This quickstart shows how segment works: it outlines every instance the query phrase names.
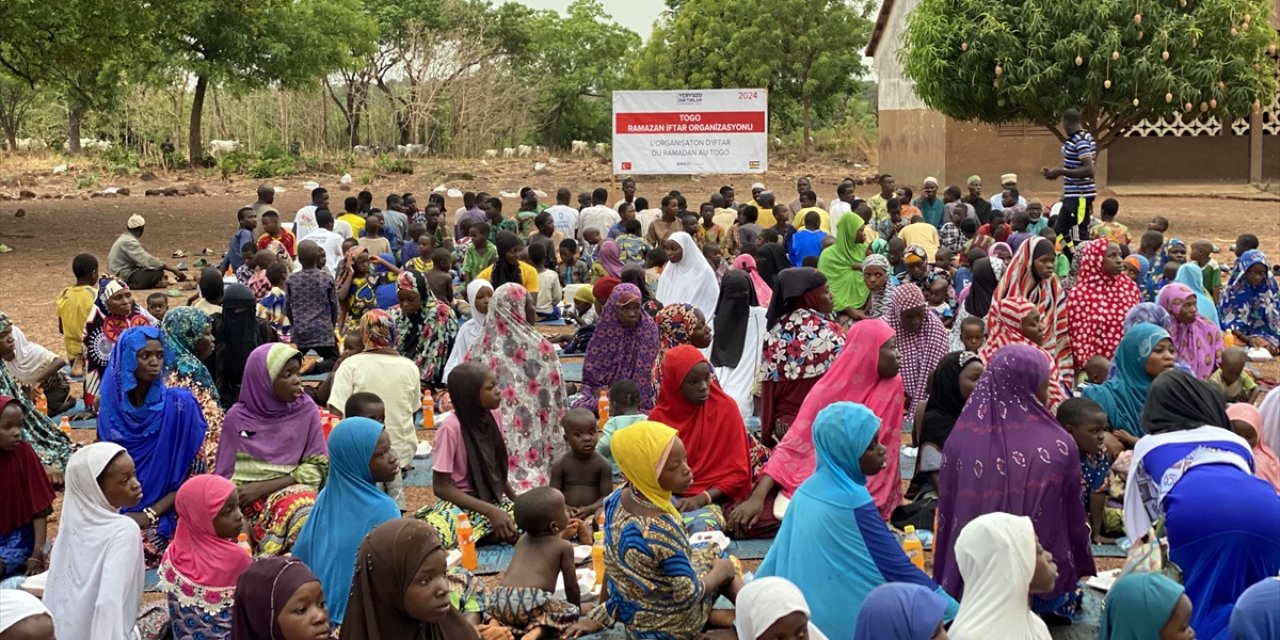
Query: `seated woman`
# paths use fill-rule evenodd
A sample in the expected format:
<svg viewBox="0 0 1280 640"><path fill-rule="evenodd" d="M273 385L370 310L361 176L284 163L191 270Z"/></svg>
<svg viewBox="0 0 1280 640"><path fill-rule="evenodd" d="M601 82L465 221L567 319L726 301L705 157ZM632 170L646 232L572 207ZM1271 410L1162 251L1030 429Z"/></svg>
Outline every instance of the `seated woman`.
<svg viewBox="0 0 1280 640"><path fill-rule="evenodd" d="M314 640L331 637L324 595L318 579L303 562L292 558L280 557L257 560L244 571L237 582L232 620L234 640Z"/></svg>
<svg viewBox="0 0 1280 640"><path fill-rule="evenodd" d="M423 273L405 269L397 278L397 305L390 309L391 320L396 323L398 338L394 346L399 354L413 361L418 366L423 389L444 387L443 372L459 329L455 313L449 305L435 297Z"/></svg>
<svg viewBox="0 0 1280 640"><path fill-rule="evenodd" d="M1123 322L1125 314L1143 299L1136 283L1123 274L1123 263L1119 244L1100 237L1082 244L1075 249L1079 267L1076 279L1066 295L1066 312L1073 359L1081 370L1094 356L1112 357L1124 333Z"/></svg>
<svg viewBox="0 0 1280 640"><path fill-rule="evenodd" d="M1099 630L1099 640L1140 640L1144 638L1182 638L1195 637L1190 627L1193 605L1181 584L1159 573L1132 573L1119 578L1107 593Z"/></svg>
<svg viewBox="0 0 1280 640"><path fill-rule="evenodd" d="M641 310L642 296L640 290L633 284L621 284L614 287L600 315L593 338L588 345L583 367L582 384L579 388L579 398L574 406L596 410L600 393L605 392L616 382L625 379L635 381L639 390L640 410L645 413L653 407L655 396L652 372L659 350L659 330L653 319Z"/></svg>
<svg viewBox="0 0 1280 640"><path fill-rule="evenodd" d="M216 473L235 482L239 488L242 509L248 521L251 538L259 556L281 555L290 551L314 504L317 492L326 477L328 466L327 451L317 406L302 390L300 374L301 354L288 344L272 343L259 346L249 356L237 402L226 414L218 450Z"/></svg>
<svg viewBox="0 0 1280 640"><path fill-rule="evenodd" d="M862 274L868 290L867 300L862 309L866 318L883 318L889 315L894 294L897 284L895 278L890 277L891 267L886 257L878 254L871 254L862 262Z"/></svg>
<svg viewBox="0 0 1280 640"><path fill-rule="evenodd" d="M777 576L788 579L807 594L814 625L830 638L852 638L862 601L875 588L888 582L906 582L925 586L946 597L940 588L907 558L895 537L881 518L866 484L868 476L886 472L886 449L876 437L881 422L868 408L849 402L837 402L823 409L814 420L812 435L817 467L813 474L796 492L776 540L757 571L757 576ZM950 615L954 615L956 603L948 598Z"/></svg>
<svg viewBox="0 0 1280 640"><path fill-rule="evenodd" d="M646 280L646 270L642 264L629 264L623 268L619 279L621 283L631 284L637 287L641 294L641 309L652 318L664 307L651 293L649 285Z"/></svg>
<svg viewBox="0 0 1280 640"><path fill-rule="evenodd" d="M944 619L948 605L947 597L921 585L908 583L887 583L872 590L864 600L858 616L853 640L933 640L945 638Z"/></svg>
<svg viewBox="0 0 1280 640"><path fill-rule="evenodd" d="M868 253L869 245L864 228L866 221L860 212L840 218L836 230L836 243L820 254L818 268L830 281L834 312L840 316L842 322L862 320L864 307L869 295L869 291L864 279L862 264Z"/></svg>
<svg viewBox="0 0 1280 640"><path fill-rule="evenodd" d="M721 282L720 297L710 323L714 330L709 355L716 377L730 397L734 399L743 418L755 415L755 396L756 376L762 353L764 340L767 333L767 311L760 307L750 279L745 271L733 270L726 273Z"/></svg>
<svg viewBox="0 0 1280 640"><path fill-rule="evenodd" d="M819 412L834 402L854 402L868 407L881 421L878 440L888 451L898 451L900 444L904 393L898 371L899 361L892 330L881 318L856 322L847 335L847 345L831 366L830 373L806 397L794 422L763 467L751 496L730 512L730 528L739 538L771 534L776 529L793 494L812 474L816 465L813 444L813 423ZM868 488L883 518L887 518L901 498L901 483L898 474L899 460L889 455L886 471L868 480Z"/></svg>
<svg viewBox="0 0 1280 640"><path fill-rule="evenodd" d="M759 578L741 588L737 598L734 626L738 639L757 640L764 638L804 638L808 640L827 640L825 636L810 622L810 610L803 594L795 585L782 578Z"/></svg>
<svg viewBox="0 0 1280 640"><path fill-rule="evenodd" d="M48 610L39 598L19 589L0 589L0 638L7 640L56 640L54 623Z"/></svg>
<svg viewBox="0 0 1280 640"><path fill-rule="evenodd" d="M485 280L476 279L471 281L467 287L467 299L470 311L470 318L459 326L449 357L442 373L441 381L446 386L451 371L465 360L475 342L482 336L484 323L489 307L489 303L493 293L493 289L489 282Z"/></svg>
<svg viewBox="0 0 1280 640"><path fill-rule="evenodd" d="M71 454L71 441L68 435L60 431L56 423L47 415L37 409L31 398L24 390L21 382L10 372L8 363L0 359L0 395L9 397L21 415L20 422L21 439L31 445L43 466L49 481L56 486L61 486L63 481L63 471Z"/></svg>
<svg viewBox="0 0 1280 640"><path fill-rule="evenodd" d="M1221 319L1214 299L1204 287L1204 273L1200 265L1194 262L1188 262L1179 266L1174 281L1166 284L1180 283L1187 287L1195 294L1198 313L1215 326L1221 326Z"/></svg>
<svg viewBox="0 0 1280 640"><path fill-rule="evenodd" d="M73 454L67 466L67 486L43 600L53 617L59 638L92 638L96 640L132 640L137 637L136 623L144 587L144 556L136 522L118 511L138 505L143 496L132 459L122 446L107 442L100 442L84 447Z"/></svg>
<svg viewBox="0 0 1280 640"><path fill-rule="evenodd" d="M735 258L732 263L732 268L746 272L749 276L756 294L759 305L767 309L770 305L773 293L772 287L761 276L754 256L747 253L742 253Z"/></svg>
<svg viewBox="0 0 1280 640"><path fill-rule="evenodd" d="M939 501L933 576L951 594L964 602L967 594L964 575L953 549L962 528L977 517L997 511L1033 517L1037 536L1057 561L1057 581L1044 598L1035 598L1035 611L1070 619L1082 600L1077 584L1080 577L1094 575L1095 571L1085 510L1080 495L1083 484L1079 450L1073 438L1056 421L1045 405L1048 399L1050 361L1040 348L1029 345L1010 345L997 352L980 379L946 443L939 478Z"/></svg>
<svg viewBox="0 0 1280 640"><path fill-rule="evenodd" d="M433 492L438 502L418 510L414 517L426 521L438 530L446 549L457 549L456 523L459 515L466 514L473 528L473 539L479 541L491 536L498 541L512 543L518 538L514 520L514 500L516 493L509 481L508 451L502 430L501 400L496 374L478 362L470 361L455 367L449 377L449 392L455 412L437 426L433 457Z"/></svg>
<svg viewBox="0 0 1280 640"><path fill-rule="evenodd" d="M907 399L905 416L914 418L916 406L926 401L926 390L928 379L947 350L947 331L936 313L931 313L920 287L905 285L896 289L890 312L885 319L895 334L895 344L901 356L901 375Z"/></svg>
<svg viewBox="0 0 1280 640"><path fill-rule="evenodd" d="M665 307L675 304L688 304L698 310L704 318L712 314L719 295L719 282L714 271L691 235L681 230L668 236L663 245L669 259L659 278L654 297Z"/></svg>
<svg viewBox="0 0 1280 640"><path fill-rule="evenodd" d="M175 506L179 519L173 541L166 550L160 568L160 591L168 594L168 611L172 620L173 637L177 640L227 640L232 634L232 613L237 580L253 559L233 541L242 531L243 521L237 488L228 480L217 475L203 474L193 477L182 485L177 494Z"/></svg>
<svg viewBox="0 0 1280 640"><path fill-rule="evenodd" d="M1230 619L1230 630L1234 639L1258 640L1280 637L1280 613L1274 605L1280 598L1280 577L1268 577L1249 587L1237 601Z"/></svg>
<svg viewBox="0 0 1280 640"><path fill-rule="evenodd" d="M1174 282L1162 288L1158 298L1160 305L1169 313L1169 319L1164 326L1168 331L1179 361L1187 363L1196 377L1206 379L1217 369L1220 355L1224 348L1222 333L1218 326L1202 316L1197 310L1195 293L1186 285Z"/></svg>
<svg viewBox="0 0 1280 640"><path fill-rule="evenodd" d="M736 404L712 377L710 366L699 350L689 345L682 345L670 351L664 361L663 381L655 407L648 415L648 420L674 427L688 453L688 461L694 480L680 495L675 507L689 519L699 524L690 527L693 533L705 528L723 529L723 519L719 505L732 504L747 497L751 488L751 442ZM616 458L617 436L625 430L614 433L613 446Z"/></svg>
<svg viewBox="0 0 1280 640"><path fill-rule="evenodd" d="M1042 350L1051 359L1050 366L1049 406L1052 412L1068 398L1067 391L1072 387L1072 381L1066 378L1051 355L1041 347L1043 340L1044 327L1041 314L1034 304L1024 298L1015 295L993 301L986 319L989 334L978 355L989 364L1000 349L1015 344L1031 346Z"/></svg>
<svg viewBox="0 0 1280 640"><path fill-rule="evenodd" d="M827 371L845 343L843 328L831 317L832 297L825 275L812 268L784 269L778 276L775 293L767 313L768 334L765 339L762 353L760 398L761 440L765 446L772 446L783 437L795 418L805 398Z"/></svg>
<svg viewBox="0 0 1280 640"><path fill-rule="evenodd" d="M125 513L143 530L148 566L156 566L175 531L177 515L173 510L177 490L188 477L206 472L205 460L199 454L206 443L207 425L199 406L189 390L164 386L166 356L160 329L144 325L126 330L117 341L101 385L100 407L97 424L97 436L100 441L116 443L126 448L136 467L137 477L143 488L143 500L136 506L125 509Z"/></svg>
<svg viewBox="0 0 1280 640"><path fill-rule="evenodd" d="M228 410L238 399L250 354L259 346L277 341L278 337L267 321L256 317L256 299L251 289L243 285L233 284L226 286L222 304L222 313L213 315L214 325L215 351L212 370L219 392L220 404Z"/></svg>
<svg viewBox="0 0 1280 640"><path fill-rule="evenodd" d="M1238 342L1253 347L1266 348L1274 354L1280 353L1280 290L1272 274L1271 265L1261 251L1254 249L1243 253L1237 261L1221 298L1221 323L1224 330L1234 333Z"/></svg>
<svg viewBox="0 0 1280 640"><path fill-rule="evenodd" d="M699 349L704 349L710 346L712 339L711 327L707 322L707 316L692 305L681 303L670 303L665 306L655 318L659 333L659 343L657 355L653 367L652 376L654 386L660 386L662 381L663 359L670 350L680 345L691 345Z"/></svg>
<svg viewBox="0 0 1280 640"><path fill-rule="evenodd" d="M47 475L31 445L21 438L22 416L21 407L14 398L0 394L0 496L5 507L0 513L0 580L37 574L44 571L46 558L44 549L47 533L48 517L51 513L55 494Z"/></svg>
<svg viewBox="0 0 1280 640"><path fill-rule="evenodd" d="M607 600L563 634L572 639L622 622L632 637L693 638L706 626L716 600L721 594L733 600L742 585L731 560L718 558L716 547L692 549L673 495L688 493L694 478L686 461L686 450L675 430L657 422L643 421L615 433L612 445L615 458L630 483L627 487L610 495L604 502L605 523L604 536Z"/></svg>
<svg viewBox="0 0 1280 640"><path fill-rule="evenodd" d="M948 634L953 640L987 640L993 638L1016 638L1028 640L1051 640L1046 623L1028 609L1028 595L1053 591L1056 574L1053 554L1039 543L1031 518L996 512L980 516L967 524L955 541L955 555L961 576L967 585L962 603Z"/></svg>
<svg viewBox="0 0 1280 640"><path fill-rule="evenodd" d="M165 383L167 387L187 389L195 397L207 424L206 446L201 449L200 456L210 470L216 462L216 446L219 439L224 412L216 384L204 361L212 359L215 348L212 319L204 312L193 307L178 307L167 312L161 325L166 360L165 367L168 374Z"/></svg>
<svg viewBox="0 0 1280 640"><path fill-rule="evenodd" d="M66 360L27 338L5 313L0 312L0 365L21 384L32 389L39 387L43 390L48 404L47 415L54 416L66 412L75 406L77 398L70 396L70 381L62 370L66 364Z"/></svg>
<svg viewBox="0 0 1280 640"><path fill-rule="evenodd" d="M425 523L410 519L397 519L378 526L361 543L355 557L355 571L341 634L342 640L381 640L395 638L412 638L462 640L479 640L479 633L450 602L450 589L447 580L446 553L434 529Z"/></svg>
<svg viewBox="0 0 1280 640"><path fill-rule="evenodd" d="M83 341L86 370L84 385L84 402L87 409L96 410L101 382L117 339L129 328L141 326L154 326L158 322L137 303L127 285L109 275L100 282L94 308L90 310L84 329Z"/></svg>
<svg viewBox="0 0 1280 640"><path fill-rule="evenodd" d="M1137 323L1127 331L1116 351L1115 374L1102 384L1085 387L1081 395L1098 403L1107 412L1111 434L1126 448L1132 448L1143 434L1140 424L1140 416L1150 388L1156 376L1173 367L1176 355L1170 335L1163 327L1147 323Z"/></svg>
<svg viewBox="0 0 1280 640"><path fill-rule="evenodd" d="M356 417L343 419L332 431L329 440L330 464L328 477L293 548L293 556L306 563L319 577L326 596L327 608L332 621L340 625L343 621L354 568L352 560L361 541L378 525L401 517L395 502L375 484L395 480L400 468L389 437L383 425L371 419Z"/></svg>
<svg viewBox="0 0 1280 640"><path fill-rule="evenodd" d="M936 495L938 487L938 474L946 441L964 409L966 403L985 369L984 361L975 353L967 351L951 352L943 357L929 379L927 401L918 407L917 418L913 423L912 445L919 448L915 473L907 493L910 498L932 493Z"/></svg>
<svg viewBox="0 0 1280 640"><path fill-rule="evenodd" d="M1190 622L1198 638L1225 638L1234 604L1249 585L1280 572L1280 497L1266 481L1253 476L1253 457L1248 442L1229 430L1222 395L1209 383L1179 371L1167 371L1159 375L1149 389L1141 415L1141 426L1146 435L1138 441L1129 472L1124 503L1124 527L1129 538L1137 542L1152 532L1154 523L1163 520L1169 546L1169 559L1181 569L1187 596L1196 605Z"/></svg>

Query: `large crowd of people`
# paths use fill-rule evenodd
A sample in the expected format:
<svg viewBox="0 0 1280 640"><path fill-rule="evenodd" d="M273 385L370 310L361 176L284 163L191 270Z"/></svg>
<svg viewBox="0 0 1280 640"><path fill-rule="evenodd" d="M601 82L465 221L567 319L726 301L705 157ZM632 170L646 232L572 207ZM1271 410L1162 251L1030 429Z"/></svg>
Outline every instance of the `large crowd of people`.
<svg viewBox="0 0 1280 640"><path fill-rule="evenodd" d="M440 195L389 194L380 210L367 190L337 205L321 187L297 213L280 213L269 185L238 213L224 259L198 272L196 296L171 310L166 297L135 293L186 275L145 250L143 216L131 216L101 270L91 254L70 261L75 283L57 295L57 323L65 344L48 350L0 314L0 640L218 639L576 638L621 625L629 638L1041 639L1084 615L1083 581L1099 572L1092 546L1127 540L1129 557L1106 597L1101 639L1276 639L1280 630L1280 394L1250 372L1252 361L1280 355L1280 298L1272 265L1249 233L1236 238L1231 262L1209 241L1176 238L1176 222L1157 217L1133 233L1111 198L1093 216L1092 142L1068 113L1063 166L1041 172L1066 184L1056 205L1024 197L1013 174L988 198L977 175L962 188L924 179L918 194L882 174L865 200L852 179L841 181L829 206L802 177L793 201L757 182L742 203L731 185L704 196L647 193L630 177L614 205L606 188L577 196L562 187L549 207L526 187L516 208L489 194L468 192L455 212ZM471 543L515 545L499 584L486 585L449 555ZM596 537L604 559L598 594L579 589L572 544ZM727 552L724 539L772 539L754 576ZM429 449L433 500L423 505L406 494L405 479ZM74 444L57 416L95 417L93 444ZM932 570L901 539L909 527L932 541ZM143 598L145 570L156 569L163 601ZM568 376L567 358L582 358L581 377Z"/></svg>

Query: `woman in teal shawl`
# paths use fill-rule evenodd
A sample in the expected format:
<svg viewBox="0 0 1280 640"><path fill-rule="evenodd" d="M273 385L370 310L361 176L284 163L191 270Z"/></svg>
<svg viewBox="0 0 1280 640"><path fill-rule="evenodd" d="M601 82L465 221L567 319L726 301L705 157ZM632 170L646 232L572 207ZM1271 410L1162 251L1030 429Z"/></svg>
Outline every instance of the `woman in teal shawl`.
<svg viewBox="0 0 1280 640"><path fill-rule="evenodd" d="M1169 367L1175 364L1171 336L1164 328L1148 323L1136 323L1128 330L1116 349L1115 360L1115 372L1104 384L1085 387L1082 392L1084 396L1098 403L1106 411L1112 431L1129 447L1144 433L1140 425L1140 417L1151 385L1155 378L1163 369L1152 372L1156 365L1147 365L1159 346L1162 355L1167 348L1171 354L1168 358Z"/></svg>
<svg viewBox="0 0 1280 640"><path fill-rule="evenodd" d="M1134 573L1122 577L1114 583L1107 595L1099 630L1098 640L1145 640L1170 637L1185 637L1190 628L1192 605L1182 585L1159 573Z"/></svg>
<svg viewBox="0 0 1280 640"><path fill-rule="evenodd" d="M399 471L398 463L382 424L367 418L355 417L342 420L332 432L328 441L330 466L327 479L293 548L292 555L307 564L321 582L331 620L338 625L343 621L355 567L354 559L362 540L377 526L401 516L395 501L377 487L376 482L391 481Z"/></svg>
<svg viewBox="0 0 1280 640"><path fill-rule="evenodd" d="M946 601L946 620L953 620L959 605L908 559L881 517L866 484L868 476L884 469L886 449L875 439L881 422L869 408L852 402L836 402L822 410L814 420L812 437L817 464L815 472L795 492L777 537L757 573L757 577L774 576L785 578L800 588L809 604L812 624L830 638L852 638L863 601L878 586L892 582L916 584L933 591Z"/></svg>
<svg viewBox="0 0 1280 640"><path fill-rule="evenodd" d="M1221 329L1221 323L1216 305L1212 297L1206 290L1203 284L1203 269L1195 263L1189 262L1180 266L1174 281L1188 286L1196 295L1198 313L1213 324L1217 328Z"/></svg>
<svg viewBox="0 0 1280 640"><path fill-rule="evenodd" d="M182 386L195 387L207 392L212 399L219 400L219 392L209 371L200 358L212 355L214 343L211 333L212 325L211 319L204 311L191 307L178 307L167 312L162 323L163 343L165 348L166 368L178 380L170 380L170 386Z"/></svg>
<svg viewBox="0 0 1280 640"><path fill-rule="evenodd" d="M834 311L853 320L859 319L854 314L865 305L870 292L864 280L860 267L867 253L868 245L862 237L862 228L866 224L860 213L854 212L856 214L843 216L838 222L836 240L835 244L821 253L818 268L827 278L834 303Z"/></svg>

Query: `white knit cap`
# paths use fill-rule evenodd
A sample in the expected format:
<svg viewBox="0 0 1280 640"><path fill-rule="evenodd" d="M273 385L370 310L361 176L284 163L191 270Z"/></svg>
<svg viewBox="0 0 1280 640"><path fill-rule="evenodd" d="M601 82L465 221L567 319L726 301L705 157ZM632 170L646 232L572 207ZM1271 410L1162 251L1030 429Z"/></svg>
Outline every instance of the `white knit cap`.
<svg viewBox="0 0 1280 640"><path fill-rule="evenodd" d="M1001 176L1001 184L1013 183L1017 183L1018 179L1017 175L1013 173L1008 173Z"/></svg>
<svg viewBox="0 0 1280 640"><path fill-rule="evenodd" d="M145 224L145 220L140 214L132 214L127 221L127 228L131 229L142 228Z"/></svg>

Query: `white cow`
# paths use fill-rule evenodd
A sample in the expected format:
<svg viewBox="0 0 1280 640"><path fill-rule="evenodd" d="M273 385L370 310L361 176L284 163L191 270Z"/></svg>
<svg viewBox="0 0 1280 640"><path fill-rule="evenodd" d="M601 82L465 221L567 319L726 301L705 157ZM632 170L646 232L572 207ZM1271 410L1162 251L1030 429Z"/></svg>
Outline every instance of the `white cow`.
<svg viewBox="0 0 1280 640"><path fill-rule="evenodd" d="M361 156L370 156L374 155L373 149L371 147L363 145L357 145L353 147L353 154Z"/></svg>
<svg viewBox="0 0 1280 640"><path fill-rule="evenodd" d="M517 154L521 157L525 157L529 156L532 152L533 148L528 145L518 145L517 150Z"/></svg>
<svg viewBox="0 0 1280 640"><path fill-rule="evenodd" d="M15 141L16 143L16 151L22 151L41 150L47 148L46 144L43 140L32 138L20 138Z"/></svg>
<svg viewBox="0 0 1280 640"><path fill-rule="evenodd" d="M535 147L536 153L540 155L545 155L547 152L547 147L539 145Z"/></svg>
<svg viewBox="0 0 1280 640"><path fill-rule="evenodd" d="M575 155L584 155L587 151L589 145L587 141L573 140L571 143L571 152Z"/></svg>
<svg viewBox="0 0 1280 640"><path fill-rule="evenodd" d="M208 145L210 156L217 158L231 153L237 150L242 146L240 140L211 140Z"/></svg>
<svg viewBox="0 0 1280 640"><path fill-rule="evenodd" d="M105 150L111 148L112 144L110 141L99 140L92 138L80 138L80 145L82 150ZM69 141L63 143L63 151L70 151L70 146Z"/></svg>
<svg viewBox="0 0 1280 640"><path fill-rule="evenodd" d="M502 153L502 157L507 158L511 158L515 157L516 149L508 147L507 148L503 148Z"/></svg>
<svg viewBox="0 0 1280 640"><path fill-rule="evenodd" d="M596 143L594 149L595 153L602 156L606 154L607 146L605 143Z"/></svg>
<svg viewBox="0 0 1280 640"><path fill-rule="evenodd" d="M497 149L486 149L484 152L484 156L488 158L497 158Z"/></svg>

